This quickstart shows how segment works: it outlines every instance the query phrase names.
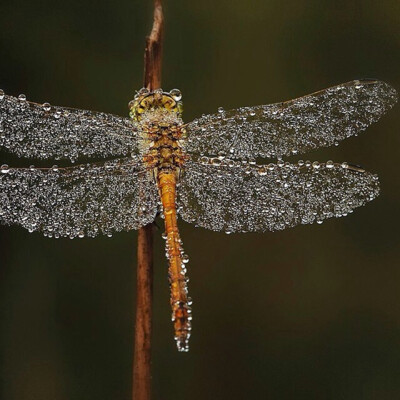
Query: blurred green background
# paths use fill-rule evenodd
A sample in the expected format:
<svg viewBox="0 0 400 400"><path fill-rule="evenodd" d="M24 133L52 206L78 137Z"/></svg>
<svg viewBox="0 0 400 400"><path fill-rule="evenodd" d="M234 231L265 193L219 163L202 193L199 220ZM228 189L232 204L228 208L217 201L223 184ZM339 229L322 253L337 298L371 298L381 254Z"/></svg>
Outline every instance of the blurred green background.
<svg viewBox="0 0 400 400"><path fill-rule="evenodd" d="M382 196L348 217L276 233L229 235L198 229L181 221L182 234L189 262L190 291L194 301L194 319L190 353L181 355L176 351L170 319L167 268L160 228L155 235L155 252L153 363L153 399L280 399L384 400L400 398L399 197L399 106L361 136L347 140L340 146L309 154L310 160L350 161L380 174ZM269 103L289 99L356 78L380 78L400 89L400 2L396 0L331 0L203 1L165 0L166 28L163 77L163 89L180 88L184 96L186 121L217 109ZM136 232L120 233L111 238L50 240L16 227L1 227L0 310L1 400L105 400L130 399L135 286ZM144 38L151 26L152 1L93 1L71 0L65 2L20 0L0 3L0 86L9 94L25 93L29 100L127 115L127 103L142 84ZM1 163L24 164L7 154L2 153Z"/></svg>

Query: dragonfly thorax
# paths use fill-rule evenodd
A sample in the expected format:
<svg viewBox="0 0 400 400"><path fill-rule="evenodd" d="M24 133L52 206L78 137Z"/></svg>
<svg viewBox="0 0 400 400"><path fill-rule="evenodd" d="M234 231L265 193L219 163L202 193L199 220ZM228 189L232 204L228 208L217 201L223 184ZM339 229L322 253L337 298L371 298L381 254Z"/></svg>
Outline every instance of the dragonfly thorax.
<svg viewBox="0 0 400 400"><path fill-rule="evenodd" d="M143 144L142 152L144 161L149 169L170 169L174 170L181 167L184 163L188 156L184 152L181 145L184 139L185 131L181 123L174 123L167 126L164 122L158 123L160 124L146 125L142 126Z"/></svg>

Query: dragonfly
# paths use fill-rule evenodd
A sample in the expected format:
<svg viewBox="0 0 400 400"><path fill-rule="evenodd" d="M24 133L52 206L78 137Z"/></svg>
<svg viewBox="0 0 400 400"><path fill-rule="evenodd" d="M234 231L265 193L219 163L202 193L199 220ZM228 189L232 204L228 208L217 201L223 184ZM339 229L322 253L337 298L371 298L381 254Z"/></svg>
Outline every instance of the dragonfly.
<svg viewBox="0 0 400 400"><path fill-rule="evenodd" d="M389 84L376 80L355 80L286 102L227 110L219 108L216 113L202 116L188 123L182 121L182 94L177 88L170 91L140 89L129 104L129 118L102 113L29 102L24 95L13 97L0 92L0 146L19 157L76 161L86 158L81 164L61 168L56 165L50 168L12 168L4 164L0 168L0 222L7 225L17 224L31 232L40 231L47 237L81 238L137 229L153 222L158 214L164 219L166 250L173 324L178 351L187 352L192 325L191 299L188 295L186 269L189 258L184 251L178 228L177 216L196 226L227 233L276 231L302 224L322 223L325 219L345 216L377 197L379 193L378 176L350 163L307 161L287 162L284 158L337 144L346 138L357 135L387 112L397 102L397 93ZM103 160L87 164L89 157ZM266 159L266 163L257 164L256 159Z"/></svg>

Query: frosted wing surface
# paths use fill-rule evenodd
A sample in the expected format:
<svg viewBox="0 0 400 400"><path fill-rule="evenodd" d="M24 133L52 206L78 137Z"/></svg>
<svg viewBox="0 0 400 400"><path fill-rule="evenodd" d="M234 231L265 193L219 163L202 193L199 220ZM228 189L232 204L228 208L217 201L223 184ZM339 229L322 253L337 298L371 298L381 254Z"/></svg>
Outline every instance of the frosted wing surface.
<svg viewBox="0 0 400 400"><path fill-rule="evenodd" d="M53 106L47 103L41 105L27 101L23 94L17 98L6 95L0 90L0 146L22 157L48 159L46 158L67 159L73 161L82 156L90 157L121 156L137 151L136 126L130 119L104 113Z"/></svg>
<svg viewBox="0 0 400 400"><path fill-rule="evenodd" d="M182 175L178 191L178 201L179 213L185 221L216 231L235 232L259 232L280 230L302 224L320 223L327 218L344 216L375 198L379 193L378 177L359 168L350 166L346 163L336 164L330 161L324 164L299 161L298 164L282 163L260 166L216 158L211 159L203 157L202 162L189 161Z"/></svg>
<svg viewBox="0 0 400 400"><path fill-rule="evenodd" d="M28 168L10 168L4 164L0 169L0 221L4 224L18 224L30 231L40 231L50 237L93 237L99 234L111 235L115 231L136 229L153 221L158 208L158 193L153 179L139 162L128 158L99 164L80 165L72 168L60 168L54 167L50 169Z"/></svg>
<svg viewBox="0 0 400 400"><path fill-rule="evenodd" d="M216 155L221 152L230 158L239 159L253 159L257 157L276 158L293 154L303 153L316 148L330 146L359 133L375 122L393 106L397 99L397 92L386 83L379 81L363 80L365 81L352 81L286 102L252 107L245 107L228 111L220 109L217 114L205 115L188 124L187 129L188 134L186 151L202 155Z"/></svg>

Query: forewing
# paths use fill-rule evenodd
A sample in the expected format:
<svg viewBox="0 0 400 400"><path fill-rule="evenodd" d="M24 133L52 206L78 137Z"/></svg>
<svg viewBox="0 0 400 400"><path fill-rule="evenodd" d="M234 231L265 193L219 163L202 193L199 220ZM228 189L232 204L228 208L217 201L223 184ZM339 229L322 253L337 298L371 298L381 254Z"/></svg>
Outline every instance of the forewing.
<svg viewBox="0 0 400 400"><path fill-rule="evenodd" d="M321 147L326 147L339 142L344 139L359 133L375 122L393 106L397 99L397 93L392 87L381 81L366 80L362 81L352 81L299 98L281 103L251 107L245 107L228 111L221 110L217 114L207 115L195 120L187 125L188 136L186 146L187 151L197 154L216 155L221 152L234 159L253 159L257 157L276 158L304 152Z"/></svg>
<svg viewBox="0 0 400 400"><path fill-rule="evenodd" d="M130 119L104 113L52 106L46 103L42 105L26 101L24 97L17 98L5 95L0 91L0 146L20 156L45 159L49 158L62 159L69 159L73 161L82 156L91 157L122 156L137 151L137 143L136 126Z"/></svg>
<svg viewBox="0 0 400 400"><path fill-rule="evenodd" d="M300 163L295 165L288 163L270 164L266 166L245 165L228 160L214 159L209 163L188 162L183 171L178 190L179 196L178 201L179 213L185 221L216 231L235 232L259 232L280 230L302 224L309 224L322 221L328 218L344 216L373 199L379 194L379 184L377 176L355 167L350 167L345 163L341 165L330 162L323 164Z"/></svg>
<svg viewBox="0 0 400 400"><path fill-rule="evenodd" d="M157 211L158 193L150 172L144 169L140 162L128 158L110 161L105 163L82 165L70 168L35 169L15 169L2 166L0 177L0 221L4 224L18 224L30 231L42 231L46 236L63 237L89 236L93 237L100 233L109 235L114 231L137 229L153 221Z"/></svg>

